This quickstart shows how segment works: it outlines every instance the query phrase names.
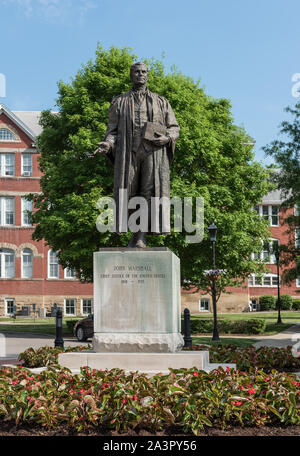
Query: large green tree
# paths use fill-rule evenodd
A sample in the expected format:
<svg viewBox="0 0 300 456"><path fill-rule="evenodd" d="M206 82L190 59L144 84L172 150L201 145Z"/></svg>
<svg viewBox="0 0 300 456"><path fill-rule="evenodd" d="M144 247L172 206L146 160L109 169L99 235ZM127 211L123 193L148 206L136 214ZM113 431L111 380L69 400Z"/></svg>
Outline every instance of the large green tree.
<svg viewBox="0 0 300 456"><path fill-rule="evenodd" d="M285 211L285 216L281 223L286 223L289 236L289 240L286 244L281 246L281 262L286 268L283 272L283 280L287 283L291 283L298 276L300 276L300 177L300 103L296 103L294 107L288 107L284 110L293 117L289 120L281 122L280 131L282 138L275 141L263 148L266 154L273 157L276 163L279 167L272 175L272 179L282 194L283 200L282 207ZM299 241L295 242L295 235ZM293 211L288 209L299 208Z"/></svg>
<svg viewBox="0 0 300 456"><path fill-rule="evenodd" d="M267 226L252 209L270 188L267 178L268 172L258 163L254 162L250 138L243 129L237 127L232 119L230 102L225 99L214 99L205 94L199 83L175 70L167 74L161 61L146 61L149 68L149 89L166 97L173 108L181 129L171 170L171 196L186 197L203 197L205 201L205 233L203 241L197 244L186 242L185 233L174 232L171 236L149 236L149 246L168 246L181 260L182 279L185 284L192 284L202 289L210 289L210 282L203 276L203 270L211 268L211 247L207 227L213 220L218 227L216 266L227 270L226 277L218 284L221 291L228 285L240 283L252 272L260 272L264 266L252 260L251 253L261 251L261 241L269 236ZM87 157L87 152L93 152L105 133L109 105L114 96L130 89L129 68L138 59L130 50L114 48L107 50L98 45L95 60L83 66L70 83L60 82L58 86L57 113L43 111L41 119L43 130L37 142L41 155L40 166L44 174L41 180L41 194L34 196L36 211L32 219L36 226L33 238L40 240L44 238L51 247L58 251L61 264L76 269L82 280L92 281L92 253L104 246L127 246L129 234L99 233L96 228L96 219L99 214L96 203L100 196L112 196L113 168L105 156L99 154L92 158Z"/></svg>

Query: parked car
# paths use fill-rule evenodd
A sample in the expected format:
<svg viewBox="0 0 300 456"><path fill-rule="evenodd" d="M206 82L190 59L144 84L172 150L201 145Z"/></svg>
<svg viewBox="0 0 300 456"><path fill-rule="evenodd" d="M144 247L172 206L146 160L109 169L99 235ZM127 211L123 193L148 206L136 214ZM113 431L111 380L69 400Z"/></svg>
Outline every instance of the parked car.
<svg viewBox="0 0 300 456"><path fill-rule="evenodd" d="M78 341L82 342L87 340L88 338L92 338L93 336L94 331L93 324L93 315L89 315L88 317L78 321L74 326L73 332Z"/></svg>

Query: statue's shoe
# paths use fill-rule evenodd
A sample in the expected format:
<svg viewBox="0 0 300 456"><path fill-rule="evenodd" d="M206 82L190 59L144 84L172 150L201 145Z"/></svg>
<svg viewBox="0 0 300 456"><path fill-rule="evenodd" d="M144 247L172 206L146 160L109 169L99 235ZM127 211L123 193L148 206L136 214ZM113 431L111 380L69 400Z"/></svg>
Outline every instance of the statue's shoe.
<svg viewBox="0 0 300 456"><path fill-rule="evenodd" d="M141 232L139 232L133 234L131 239L128 245L128 248L146 248L146 234Z"/></svg>
<svg viewBox="0 0 300 456"><path fill-rule="evenodd" d="M139 239L136 243L135 247L138 248L146 248L146 243L141 239Z"/></svg>

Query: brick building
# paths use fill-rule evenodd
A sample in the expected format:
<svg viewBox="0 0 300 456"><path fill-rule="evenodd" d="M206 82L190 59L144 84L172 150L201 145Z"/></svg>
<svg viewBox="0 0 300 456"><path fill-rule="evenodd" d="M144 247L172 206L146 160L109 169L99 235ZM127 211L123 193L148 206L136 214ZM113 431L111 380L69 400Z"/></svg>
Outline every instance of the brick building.
<svg viewBox="0 0 300 456"><path fill-rule="evenodd" d="M218 312L241 312L249 310L249 303L253 304L257 306L259 302L259 297L266 294L277 297L277 268L275 256L269 253L274 245L287 244L288 240L287 227L283 225L282 220L288 215L288 211L284 214L280 209L280 205L282 202L279 191L273 191L264 197L259 205L255 207L259 215L270 221L270 234L269 246L263 245L260 258L266 261L268 271L261 280L256 275L251 275L248 279L245 288L228 288L227 290L230 294L222 294L217 304ZM192 313L212 312L212 298L208 295L202 295L200 292L182 291L182 308L188 307ZM295 298L300 298L300 277L289 286L283 285L280 286L280 294L288 294ZM293 241L300 244L300 233L295 234Z"/></svg>
<svg viewBox="0 0 300 456"><path fill-rule="evenodd" d="M65 315L86 315L92 311L93 284L81 284L76 278L72 270L63 270L59 264L56 253L51 251L45 242L32 241L32 235L34 228L30 224L27 211L33 210L31 203L24 198L27 194L39 192L41 173L38 166L38 152L35 146L35 138L41 131L38 121L40 112L13 112L0 104L0 288L0 316L6 316L12 314L14 305L18 314L22 314L22 307L29 307L31 314L33 309L32 303L36 305L36 311L40 308L45 308L48 314L55 303L62 308Z"/></svg>

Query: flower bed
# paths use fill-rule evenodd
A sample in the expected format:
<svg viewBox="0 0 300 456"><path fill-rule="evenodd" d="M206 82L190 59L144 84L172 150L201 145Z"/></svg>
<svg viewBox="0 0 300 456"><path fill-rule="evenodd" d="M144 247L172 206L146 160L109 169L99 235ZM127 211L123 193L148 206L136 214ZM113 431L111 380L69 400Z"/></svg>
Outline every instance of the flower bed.
<svg viewBox="0 0 300 456"><path fill-rule="evenodd" d="M287 370L300 370L300 359L294 357L290 347L284 348L262 347L257 349L253 347L246 347L240 348L233 345L194 345L190 348L183 350L209 350L210 363L235 363L238 369L247 371L250 367L254 367L268 371L272 369ZM23 367L43 367L53 365L57 365L58 359L58 355L63 352L82 351L92 349L89 345L87 346L67 347L66 349L49 347L42 347L36 350L29 348L19 355L19 361L23 362Z"/></svg>
<svg viewBox="0 0 300 456"><path fill-rule="evenodd" d="M17 424L28 423L36 423L48 429L67 426L78 431L101 426L122 432L139 427L153 431L158 431L169 425L181 426L184 431L196 434L207 425L225 429L232 425L255 426L270 424L300 425L300 383L293 374L287 374L274 371L268 375L258 370L251 370L247 373L226 369L215 370L208 374L202 371L185 369L172 371L170 375L159 375L149 378L144 374L132 373L128 375L120 370L101 371L83 367L80 375L72 375L68 369L57 370L52 367L37 375L22 367L16 370L11 368L0 368L0 419L7 421L14 420Z"/></svg>
<svg viewBox="0 0 300 456"><path fill-rule="evenodd" d="M292 347L283 348L267 347L262 347L258 348L252 347L246 347L240 348L233 345L194 345L190 348L184 350L208 350L209 352L211 363L235 363L238 369L247 371L252 367L269 371L273 369L282 370L300 370L300 359L293 356L291 349Z"/></svg>
<svg viewBox="0 0 300 456"><path fill-rule="evenodd" d="M68 347L65 349L58 347L51 347L47 346L41 347L35 350L33 348L29 348L23 352L19 355L18 360L24 364L22 365L30 368L45 367L50 365L57 364L58 356L61 353L74 352L83 351L91 349L90 345L86 346Z"/></svg>

